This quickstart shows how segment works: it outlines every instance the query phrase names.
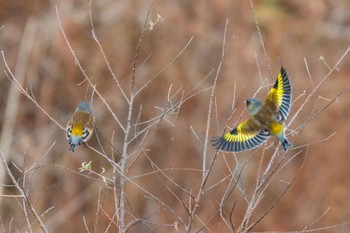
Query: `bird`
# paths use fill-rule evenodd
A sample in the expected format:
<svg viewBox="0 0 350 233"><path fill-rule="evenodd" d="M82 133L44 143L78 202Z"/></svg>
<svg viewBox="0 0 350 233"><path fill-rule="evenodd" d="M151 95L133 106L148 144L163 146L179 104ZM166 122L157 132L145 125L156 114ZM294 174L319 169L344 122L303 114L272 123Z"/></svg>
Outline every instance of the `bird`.
<svg viewBox="0 0 350 233"><path fill-rule="evenodd" d="M250 114L249 118L241 123L229 132L220 137L215 137L212 139L213 145L217 149L228 152L239 152L253 149L258 147L262 144L272 135L276 136L280 142L284 150L287 151L291 146L291 144L286 137L285 134L286 127L285 122L290 113L292 97L292 87L287 73L283 66L282 66L275 82L268 94L264 102L261 101L255 98L250 98L245 101Z"/></svg>
<svg viewBox="0 0 350 233"><path fill-rule="evenodd" d="M70 152L74 152L76 146L78 146L82 144L84 144L89 141L93 133L93 120L92 111L88 103L83 101L81 102L80 102L74 113L71 117L67 124L66 129L66 137L68 141L69 147Z"/></svg>

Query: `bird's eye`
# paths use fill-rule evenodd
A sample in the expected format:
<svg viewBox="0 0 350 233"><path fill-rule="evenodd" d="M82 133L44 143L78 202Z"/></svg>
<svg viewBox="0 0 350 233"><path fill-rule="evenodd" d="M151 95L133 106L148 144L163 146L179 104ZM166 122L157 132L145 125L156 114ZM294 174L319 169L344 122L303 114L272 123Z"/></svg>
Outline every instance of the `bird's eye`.
<svg viewBox="0 0 350 233"><path fill-rule="evenodd" d="M247 101L246 104L248 109L252 108L251 107L251 101Z"/></svg>

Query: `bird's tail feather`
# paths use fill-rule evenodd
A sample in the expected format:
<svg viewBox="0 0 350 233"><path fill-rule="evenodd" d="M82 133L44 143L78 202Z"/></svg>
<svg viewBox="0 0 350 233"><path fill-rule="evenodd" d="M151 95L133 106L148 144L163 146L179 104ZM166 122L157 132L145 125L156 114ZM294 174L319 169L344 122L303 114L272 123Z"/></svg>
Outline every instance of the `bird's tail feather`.
<svg viewBox="0 0 350 233"><path fill-rule="evenodd" d="M285 137L283 141L281 141L282 146L285 151L287 151L292 145Z"/></svg>

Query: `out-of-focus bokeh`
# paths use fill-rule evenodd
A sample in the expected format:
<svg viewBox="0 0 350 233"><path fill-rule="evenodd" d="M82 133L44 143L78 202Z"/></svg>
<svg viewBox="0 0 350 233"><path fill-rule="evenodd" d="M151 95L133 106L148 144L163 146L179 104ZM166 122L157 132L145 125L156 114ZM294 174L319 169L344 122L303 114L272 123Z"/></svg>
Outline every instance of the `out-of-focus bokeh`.
<svg viewBox="0 0 350 233"><path fill-rule="evenodd" d="M234 105L236 110L228 126L234 127L244 109L244 100L254 95L265 79L264 86L256 96L263 99L283 63L288 72L293 86L293 101L291 117L319 83L347 50L350 44L350 2L346 0L292 1L267 0L254 2L254 15L249 1L230 0L194 1L183 0L173 1L154 1L150 11L149 20L156 21L158 13L162 18L151 31L147 23L138 58L136 80L137 89L169 65L135 100L133 119L134 124L139 114L142 122L158 115L166 105L170 86L170 96L180 90L176 97L203 90L183 104L178 114L167 116L157 128L153 127L149 133L151 137L145 153L141 153L136 143L131 145L130 152L137 151L129 160L129 176L148 174L134 180L169 206L187 222L188 214L178 197L187 205L191 205L189 196L159 173L148 173L161 168L180 168L167 173L175 182L196 195L202 178L201 171L203 156L203 146L196 137L204 142L211 89L221 58L226 19L228 19L226 45L227 49L215 92L215 100L210 127L210 136L221 135ZM0 48L13 74L51 117L64 127L74 109L81 100L91 101L91 90L75 62L60 29L56 9L67 37L85 71L122 123L126 126L128 106L108 69L107 65L92 35L88 1L45 1L41 0L21 1L2 1L0 5ZM115 210L113 191L100 182L85 177L79 172L82 162L92 161L92 169L108 177L112 176L110 165L100 156L82 145L73 153L69 152L64 130L59 127L36 106L16 89L3 71L0 77L0 105L1 149L14 173L21 181L30 169L23 185L39 214L45 213L43 219L50 232L85 232L84 219L91 232L116 232L115 222L108 228ZM257 219L269 208L296 174L305 159L301 172L289 190L272 210L253 230L258 231L288 231L301 230L317 221L312 228L336 225L350 220L350 181L349 177L350 131L350 92L346 91L314 120L308 123L300 135L287 131L288 136L294 147L309 145L292 151L301 153L278 173L279 179L272 183L252 218ZM96 0L91 3L92 20L96 35L105 51L107 60L125 92L129 95L137 45L151 2L123 0ZM173 214L134 185L128 184L126 189L127 205L126 222L136 218L145 220L135 225L129 232L175 232L174 222L179 222ZM350 54L341 59L339 66L316 92L289 127L292 131L325 106L350 83ZM89 144L99 150L103 147L107 155L119 156L107 143L107 139L121 150L124 138L121 128L95 93L92 106L100 140L95 135ZM207 192L198 208L196 227L207 222L204 232L229 232L217 211L228 182L223 182ZM4 232L24 231L28 229L23 210L21 198L2 197L0 225ZM262 151L260 148L244 168L242 179L248 195L255 185ZM234 155L220 153L207 187L229 174L223 158L234 166ZM228 216L236 199L238 203L232 215L232 222L240 226L246 205L239 191L234 193L224 209ZM10 195L19 194L6 176L1 182L3 194ZM345 225L327 232L349 232L350 225ZM255 19L258 23L268 58L264 54ZM207 156L208 164L216 153L210 146ZM251 152L237 154L238 161L244 161ZM172 61L193 37L192 41L173 63ZM267 148L265 164L273 150ZM1 57L1 71L7 70ZM270 138L269 143L277 144L276 138ZM38 224L34 223L33 228L39 230Z"/></svg>

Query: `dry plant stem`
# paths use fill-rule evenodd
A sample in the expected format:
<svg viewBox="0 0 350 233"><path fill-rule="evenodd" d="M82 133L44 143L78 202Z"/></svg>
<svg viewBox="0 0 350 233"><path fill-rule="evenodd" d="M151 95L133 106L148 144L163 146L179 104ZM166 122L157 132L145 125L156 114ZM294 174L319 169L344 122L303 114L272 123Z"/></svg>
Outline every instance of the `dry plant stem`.
<svg viewBox="0 0 350 233"><path fill-rule="evenodd" d="M97 154L99 155L108 161L114 169L118 170L118 172L121 172L121 168L120 165L106 155L92 147L87 144L86 145L86 146Z"/></svg>
<svg viewBox="0 0 350 233"><path fill-rule="evenodd" d="M145 151L144 154L151 163L153 168L154 166L168 181L172 183L175 187L180 189L187 194L192 198L194 198L190 193L174 181L159 168L149 157ZM162 182L169 192L170 193L180 202L188 214L190 214L190 212L188 208L185 204L183 200L173 192L170 188L160 177L157 173L155 173L159 181ZM180 216L178 217L181 222L184 223L184 221ZM169 206L168 208L170 208Z"/></svg>
<svg viewBox="0 0 350 233"><path fill-rule="evenodd" d="M218 214L219 210L216 210L209 219L205 222L201 219L200 218L198 215L196 216L198 220L199 220L202 225L203 226L200 226L198 230L197 228L195 232L200 233L198 232L203 232L203 230L205 227L207 231L205 232L210 232L214 233L208 226L211 221L213 221L214 217Z"/></svg>
<svg viewBox="0 0 350 233"><path fill-rule="evenodd" d="M131 180L126 177L126 180L132 183L133 184L151 198L155 200L160 204L165 207L165 209L169 210L176 218L184 224L185 224L184 222L175 210L171 209L169 205L168 205L157 197L141 186L139 185L135 182ZM126 226L125 230L127 228Z"/></svg>
<svg viewBox="0 0 350 233"><path fill-rule="evenodd" d="M170 92L171 88L169 88L168 96L168 100L167 104L163 110L163 112L160 116L157 122L154 122L155 126L155 129L151 135L144 144L143 146L141 141L140 146L142 151L141 152L134 161L136 161L138 157L142 154L151 162L152 166L156 168L156 172L159 172L165 177L172 183L173 183L175 187L179 188L185 192L188 193L183 188L176 183L157 166L153 162L149 157L146 152L143 148L147 147L155 135L156 130L157 130L165 116L175 110L180 108L183 102L183 95L182 95L180 100L174 107L171 103L171 99L175 96L174 95L170 96ZM179 220L181 222L184 224L184 221L180 218L181 217L176 215L176 212L163 202L160 202L164 207L174 214ZM188 211L187 207L185 205L180 198L179 200L185 208L187 212ZM126 170L126 174L130 166L132 166L133 162L132 162ZM177 117L178 111L176 111L175 114L175 118ZM176 193L171 192L177 199L178 197L174 194ZM134 177L130 177L131 180ZM130 226L131 223L127 224ZM133 223L132 225L136 224L137 223ZM157 177L159 177L156 173ZM177 91L175 94L176 95Z"/></svg>
<svg viewBox="0 0 350 233"><path fill-rule="evenodd" d="M137 121L135 127L136 129L139 125L152 122L152 123L146 126L143 130L139 130L133 137L134 138L129 139L129 143L134 140L138 138L141 134L145 132L144 138L145 140L147 132L149 132L150 128L154 127L155 129L147 141L147 142L143 143L144 139L140 142L139 142L141 149L141 153L135 158L133 162L131 162L127 169L127 170L134 164L141 154L147 152L142 148L146 148L149 144L154 136L156 131L160 125L163 119L173 126L176 126L164 118L170 114L175 115L175 119L176 119L182 105L191 98L202 92L203 92L208 90L212 88L205 88L204 90L200 90L196 92L194 92L199 85L210 76L208 75L201 80L195 87L191 89L189 93L185 95L182 93L179 100L173 105L173 98L179 93L180 89L171 95L171 85L168 92L167 103L164 108L157 108L163 111L161 114L149 120L142 122ZM128 156L131 157L131 155Z"/></svg>
<svg viewBox="0 0 350 233"><path fill-rule="evenodd" d="M261 71L258 59L257 53L255 52L254 54L255 60L257 67L258 72L258 76L260 80L260 86L264 85L263 84L262 74ZM267 93L268 95L268 91L267 89Z"/></svg>
<svg viewBox="0 0 350 233"><path fill-rule="evenodd" d="M266 192L267 189L272 181L273 177L277 175L283 168L298 156L301 152L300 150L299 152L294 155L288 160L284 163L281 163L285 160L286 156L286 153L273 169L267 168L267 170L271 170L269 173L265 174L265 179L262 178L257 184L250 204L246 212L246 214L242 222L240 229L252 229L252 226L257 224L257 222L253 223L249 226L248 227L249 220L252 214L262 198ZM295 180L296 176L292 182L288 184L288 186L275 202L270 208L258 221L261 221L263 217L265 217L277 204L277 203L283 196ZM268 168L269 167L271 167L271 163L275 160L274 159L269 162ZM275 153L279 150L276 147ZM301 166L300 170L303 168ZM259 193L258 197L256 195ZM297 175L299 174L299 171ZM305 162L305 157L304 160Z"/></svg>
<svg viewBox="0 0 350 233"><path fill-rule="evenodd" d="M312 89L314 89L314 83L311 77L312 77L310 72L308 64L306 59L304 56L304 60L305 66L308 74L308 78L309 77Z"/></svg>
<svg viewBox="0 0 350 233"><path fill-rule="evenodd" d="M130 134L131 126L131 120L133 112L134 104L135 93L136 73L137 66L138 62L138 58L142 43L142 39L143 39L146 28L147 20L148 22L150 12L152 7L153 1L152 1L148 9L147 15L143 26L137 46L134 60L131 81L131 87L129 101L129 105L128 114L124 138L122 156L120 163L121 171L121 175L118 181L117 173L114 173L114 182L115 190L119 180L120 190L120 195L118 200L117 194L117 190L114 191L115 199L116 211L119 211L119 216L118 220L119 232L125 232L125 182L126 180L124 176L126 175L126 167L128 148L129 143L128 142Z"/></svg>
<svg viewBox="0 0 350 233"><path fill-rule="evenodd" d="M243 229L248 229L249 227L248 225L251 217L254 211L262 199L267 189L272 181L274 176L280 171L282 170L284 166L297 156L300 152L296 153L292 158L285 163L283 165L282 163L285 159L287 154L284 154L284 155L280 161L273 167L272 167L275 162L277 158L278 151L279 151L277 146L261 178L258 178L257 181L256 186L251 199L249 203L244 217L240 228ZM259 172L260 174L261 167L259 168ZM281 195L279 199L283 198L282 197Z"/></svg>
<svg viewBox="0 0 350 233"><path fill-rule="evenodd" d="M346 222L338 224L328 226L324 227L310 229L308 230L305 229L297 231L293 231L283 232L286 233L306 233L321 232L325 231L326 232L335 232L333 231L327 231L325 230L329 230L337 228L344 226L350 225L350 221L348 222ZM281 231L267 231L264 233L281 233ZM256 232L251 232L254 233ZM257 231L256 233L258 233Z"/></svg>
<svg viewBox="0 0 350 233"><path fill-rule="evenodd" d="M260 192L260 196L263 196L267 189L271 183L274 177L275 176L281 171L282 171L285 166L287 165L299 155L302 153L302 150L301 150L296 153L289 159L286 161L286 154L283 156L274 168L269 174L269 176L263 181L259 180L259 185L256 190L258 192Z"/></svg>
<svg viewBox="0 0 350 233"><path fill-rule="evenodd" d="M92 88L94 93L96 93L108 110L112 116L113 118L118 124L125 134L125 132L126 130L123 125L119 119L115 114L111 108L110 106L102 95L96 88L96 86L92 81L87 74L85 70L80 63L79 60L76 55L75 52L70 43L63 28L62 22L61 22L58 11L58 7L56 5L56 14L59 25L60 28L65 41L73 57L75 63L78 67L83 75L85 80L88 81L89 84Z"/></svg>
<svg viewBox="0 0 350 233"><path fill-rule="evenodd" d="M276 148L274 153L270 160L270 161L267 166L261 179L256 183L256 187L250 200L248 203L248 206L243 219L242 221L241 228L246 229L252 215L254 211L262 199L265 192L265 189L261 190L263 187L267 188L269 183L267 183L268 179L263 178L267 176L272 180L272 176L277 169L279 167L277 166L270 172L272 164L273 164L277 154L278 148Z"/></svg>
<svg viewBox="0 0 350 233"><path fill-rule="evenodd" d="M192 94L191 91L187 95L183 96L174 104L170 103L172 99L168 99L167 105L164 108L162 113L151 119L138 123L139 125L148 123L152 122L152 123L148 125L141 130L135 133L135 134L130 140L129 138L129 143L136 139L137 138L142 134L148 131L152 128L155 127L159 127L157 126L164 118L164 117L175 112L178 112L182 105L190 99L195 96L212 88L213 87L209 87L202 90L200 90Z"/></svg>
<svg viewBox="0 0 350 233"><path fill-rule="evenodd" d="M304 165L307 156L305 156L303 162L300 167L297 173L292 180L287 186L284 190L270 207L268 210L266 210L264 214L253 223L251 223L248 227L248 223L249 219L245 219L243 226L242 224L241 227L242 232L248 232L250 231L273 209L282 198L292 185L293 184L300 173ZM265 190L263 190L259 196L259 201L263 197L263 193L265 193ZM255 206L251 211L254 211L256 205ZM295 158L295 156L290 160L290 161ZM259 203L257 200L256 204L257 204ZM280 169L281 170L283 167Z"/></svg>
<svg viewBox="0 0 350 233"><path fill-rule="evenodd" d="M307 233L312 232L318 232L322 231L329 230L336 228L338 228L342 226L350 225L350 222L346 222L342 223L329 226L317 228L306 230L299 231L289 232L292 233L299 233L303 232Z"/></svg>
<svg viewBox="0 0 350 233"><path fill-rule="evenodd" d="M162 120L168 113L168 111L172 112L174 109L169 108L170 102L169 98L170 94L168 94L168 101L167 105L164 109L162 114L161 114L159 119L158 122L155 122L156 126L154 131L145 144L145 145L141 147L143 148L148 145L154 136L156 131L160 124ZM182 220L180 216L172 209L171 210L170 206L163 202L145 189L138 186L142 190L162 205L168 210L175 216L177 217L180 222L184 225L185 225L184 220ZM177 184L168 176L158 167L157 167L147 155L146 151L142 148L141 154L142 152L151 163L153 167L156 167L157 171L157 172L161 172L162 176L163 175L177 187L179 188L188 194L188 192L182 188L182 187ZM179 105L173 106L177 110L181 105L183 97L182 96ZM129 180L134 179L136 178L134 177L129 177L129 179L126 175L128 169L127 168L124 176ZM129 226L133 225L135 222L131 223L129 223L126 227L126 229L129 229ZM190 195L193 199L193 196L189 194L189 197ZM188 210L186 206L185 205L185 209ZM187 98L189 98L194 95L189 95L191 96ZM131 182L131 183L136 184L135 182ZM179 112L176 112L176 116L177 114ZM184 205L182 201L180 202ZM141 176L136 176L139 177Z"/></svg>
<svg viewBox="0 0 350 233"><path fill-rule="evenodd" d="M286 153L283 157L275 167L271 170L272 163L273 163L275 159L274 158L278 150L278 148L276 148L274 154L267 167L262 178L261 179L257 179L257 184L250 202L247 209L244 217L241 224L240 229L248 229L249 220L260 201L261 201L265 194L267 189L272 181L273 177L280 171L281 171L284 166L296 157L299 153L296 154L282 166L280 166L285 159L286 155ZM287 190L285 190L275 203L274 205L276 205L278 201L282 198L284 194ZM262 216L262 218L258 220L261 221L261 219L266 216L269 211L274 207L272 207L266 214Z"/></svg>
<svg viewBox="0 0 350 233"><path fill-rule="evenodd" d="M220 206L219 211L220 209L220 216L224 222L227 226L229 228L233 231L232 223L227 222L227 221L224 215L223 207L226 201L230 196L233 192L238 184L238 182L240 179L244 166L247 163L244 163L240 168L237 179L235 178L234 173L238 167L237 165L233 173L230 171L232 175L231 174L231 178L222 198L221 199ZM233 212L233 208L232 210L231 214ZM233 187L232 185L233 183Z"/></svg>
<svg viewBox="0 0 350 233"><path fill-rule="evenodd" d="M10 195L2 194L0 195L1 197L12 198L23 198L23 196L21 195Z"/></svg>
<svg viewBox="0 0 350 233"><path fill-rule="evenodd" d="M139 88L140 89L136 91L135 96L136 96L144 89L153 81L158 77L160 76L160 74L170 67L178 58L187 48L191 43L193 39L193 35L184 47L171 61L167 63L167 65L154 75L152 78Z"/></svg>
<svg viewBox="0 0 350 233"><path fill-rule="evenodd" d="M229 189L229 186L230 188L232 181L232 177L236 183L238 179L236 179L235 174L237 174L237 177L240 177L240 173L243 168L244 167L246 163L249 159L243 162L243 165L241 165L237 162L234 170L232 170L230 165L229 165L227 160L225 156L223 156L223 159L226 165L228 170L229 170L229 174L227 175L223 178L217 182L213 184L205 189L203 190L206 192L214 188L220 184L221 183L229 179L231 180L229 183L228 187L225 189ZM226 194L226 191L225 192Z"/></svg>
<svg viewBox="0 0 350 233"><path fill-rule="evenodd" d="M3 51L1 51L2 56L7 72L5 70L5 74L9 79L23 95L31 101L53 122L60 128L65 131L65 127L64 127L55 120L46 110L41 107L35 98L32 92L30 94L27 89L24 89L24 88L17 79L15 75L14 75L9 67L5 57L5 55Z"/></svg>
<svg viewBox="0 0 350 233"><path fill-rule="evenodd" d="M109 223L107 227L106 228L105 233L110 232L109 230L112 226L112 225L116 227L118 227L114 220L115 217L116 219L116 215L114 214L116 214L115 212L111 218L108 213L101 207L101 210L105 217L107 217L107 218L109 221Z"/></svg>
<svg viewBox="0 0 350 233"><path fill-rule="evenodd" d="M161 169L152 171L147 173L143 173L139 175L130 176L129 178L132 180L140 178L147 176L153 175L159 172L175 172L173 171L181 172L185 171L192 172L202 172L202 170L200 169L183 168L182 168L164 168L166 169Z"/></svg>
<svg viewBox="0 0 350 233"><path fill-rule="evenodd" d="M280 167L279 165L285 160L285 155L278 164L268 173L267 172L268 178L267 180L257 182L257 185L255 189L252 197L248 207L247 209L243 220L241 226L242 229L247 229L252 215L262 199L263 199L265 195L267 190L270 186L271 182L272 182L274 177L281 171L285 164L284 165ZM287 190L285 190L279 197L278 199L281 199ZM271 166L274 161L273 159L268 165L268 167L271 167ZM291 160L295 158L298 153L294 156L293 156ZM266 170L270 170L271 169L267 168ZM278 204L277 203L276 201L274 205ZM279 148L274 149L277 151L278 149Z"/></svg>
<svg viewBox="0 0 350 233"><path fill-rule="evenodd" d="M226 46L226 40L228 23L229 23L228 19L226 19L222 48L221 60L220 61L215 77L212 90L210 99L209 103L207 119L206 132L204 144L203 155L202 167L203 171L202 178L203 181L206 175L206 159L208 146L209 136L209 132L211 119L211 115L212 107L214 100L214 96L216 88L217 81L219 77L221 71L221 67L224 61L225 54L227 49Z"/></svg>
<svg viewBox="0 0 350 233"><path fill-rule="evenodd" d="M119 232L125 232L124 225L125 210L124 201L125 196L124 191L125 193L124 186L124 173L126 161L127 145L127 140L129 136L131 116L133 105L134 95L132 89L129 103L129 107L127 125L126 129L118 118L115 114L107 102L102 95L96 88L84 70L75 54L74 50L70 44L68 39L63 28L58 12L58 8L56 6L56 13L60 28L65 40L68 47L77 65L81 71L85 79L93 89L93 90L103 102L113 117L119 125L125 134L124 145L121 163L119 172L115 169L119 166L114 166L113 175L114 191L115 205L115 209L119 228ZM120 186L120 199L117 195L119 184ZM119 173L121 174L120 179L120 185L117 178ZM110 159L106 156L111 163L116 163Z"/></svg>
<svg viewBox="0 0 350 233"><path fill-rule="evenodd" d="M226 40L228 24L229 22L227 18L225 26L223 39L221 59L215 76L214 82L210 99L208 112L207 119L206 133L203 151L202 174L202 181L197 195L195 201L194 205L190 212L189 219L189 221L185 228L187 232L190 232L193 225L194 218L196 214L196 212L199 206L199 203L203 194L203 191L205 186L211 170L218 155L218 150L216 153L212 161L208 170L206 170L206 161L207 151L209 136L210 123L211 115L211 110L214 99L214 95L218 78L221 71L221 67L224 61L225 54L227 49L226 46Z"/></svg>
<svg viewBox="0 0 350 233"><path fill-rule="evenodd" d="M310 224L305 226L303 230L304 231L311 227L311 226L316 224L322 220L320 219L323 219L326 215L330 209L330 207L328 207L324 213L318 218Z"/></svg>
<svg viewBox="0 0 350 233"><path fill-rule="evenodd" d="M89 174L93 174L102 179L98 179L88 175L83 174L74 170L68 168L64 166L58 165L45 165L47 166L42 166L39 168L44 168L46 167L51 169L52 168L58 168L64 170L68 172L70 172L76 175L84 177L92 181L100 183L106 185L108 188L108 185L111 185L112 187L113 183L112 180L106 177L105 177L98 173L93 171L90 171Z"/></svg>
<svg viewBox="0 0 350 233"><path fill-rule="evenodd" d="M301 128L301 131L305 126L306 124L310 122L316 118L326 109L335 101L349 89L350 85L349 83L345 88L341 89L343 90L337 94L334 98L330 100L328 104L326 104L323 108L313 115L308 118L299 128Z"/></svg>
<svg viewBox="0 0 350 233"><path fill-rule="evenodd" d="M251 216L257 206L262 198L263 198L265 194L267 189L275 176L289 163L298 155L302 152L300 151L283 164L281 163L285 160L286 156L286 153L283 157L271 171L267 174L265 179L260 179L260 181L257 180L257 185L253 194L253 196L250 202L245 215L242 222L241 227L241 229L245 229L249 228L248 225ZM269 163L268 167L272 165L270 164ZM282 197L281 195L279 199L283 198ZM279 150L277 149L277 147L275 151ZM272 160L270 163L273 162Z"/></svg>
<svg viewBox="0 0 350 233"><path fill-rule="evenodd" d="M113 161L115 161L114 151L115 151L120 155L122 155L122 153L119 149L114 146L112 142L113 142L114 135L115 131L113 131L112 135L112 140L109 140L105 135L99 126L96 122L94 122L94 126L96 130L97 133L98 131L101 134L103 139L110 145L111 149L111 156L110 156ZM96 136L100 147L102 151L101 153L107 155L105 152L101 142L100 138L96 132L96 135Z"/></svg>
<svg viewBox="0 0 350 233"><path fill-rule="evenodd" d="M53 216L50 217L51 220L50 225L50 231L55 232L59 232L60 227L70 218L81 210L82 207L88 203L92 202L95 194L96 184L92 182L78 194L68 202L61 208L57 209Z"/></svg>
<svg viewBox="0 0 350 233"><path fill-rule="evenodd" d="M1 135L0 140L0 148L2 148L4 155L7 156L10 154L11 146L13 139L13 134L19 103L19 98L20 94L17 90L16 85L11 85L9 90L7 102L4 111L4 118L3 122ZM17 61L15 67L15 74L18 79L18 81L21 85L24 81L26 69L28 64L29 56L33 47L33 44L36 33L37 23L33 18L29 18L26 23L25 29L22 38ZM4 169L0 169L0 182L3 183L5 178L6 174ZM0 193L3 193L3 186L0 186ZM1 205L2 199L0 196L0 207Z"/></svg>
<svg viewBox="0 0 350 233"><path fill-rule="evenodd" d="M334 71L335 70L337 70L338 66L349 52L350 51L350 47L347 48L347 49L336 63L328 73L318 84L311 92L307 97L303 103L299 108L290 121L287 125L287 128L291 125L299 114L303 109L305 105L309 102L311 98L320 87L330 76ZM309 69L307 66L307 71ZM307 63L305 64L307 65Z"/></svg>
<svg viewBox="0 0 350 233"><path fill-rule="evenodd" d="M111 67L109 62L107 58L103 48L96 34L96 33L93 22L91 7L92 3L92 0L90 0L89 5L89 12L90 20L92 35L95 41L99 47L101 53L103 57L108 69L110 73L117 85L127 103L131 103L130 102L122 87L121 86L119 81Z"/></svg>
<svg viewBox="0 0 350 233"><path fill-rule="evenodd" d="M89 228L88 228L85 216L83 216L83 221L86 232L90 233Z"/></svg>
<svg viewBox="0 0 350 233"><path fill-rule="evenodd" d="M18 191L19 191L21 195L24 199L26 204L28 205L31 212L36 220L39 224L43 232L48 233L48 231L42 220L40 216L36 211L33 205L29 199L23 188L21 187L11 172L11 171L7 164L5 157L0 149L0 154L1 160L5 168L7 174L10 178Z"/></svg>
<svg viewBox="0 0 350 233"><path fill-rule="evenodd" d="M167 111L168 111L171 100L169 100L169 94L168 97L168 102L162 113L160 118L155 127L155 129L151 135L149 137L145 143L141 142L139 144L140 148L141 146L141 151L135 160L129 166L127 170L129 169L136 160L141 154L144 154L149 161L151 162L152 166L155 166L159 172L160 172L172 182L175 184L176 184L172 179L165 174L153 161L149 158L145 149L150 143L153 138L154 138L156 130L157 130L160 125L161 122L167 114L166 110ZM175 114L175 118L177 118L178 110ZM182 96L180 101L182 101Z"/></svg>
<svg viewBox="0 0 350 233"><path fill-rule="evenodd" d="M104 148L103 147L98 133L100 133L102 135L103 139L105 139L107 143L113 147L112 143L109 141L103 133L101 129L99 127L96 121L94 119L94 126L96 138L99 146L101 150L101 153L105 155L107 158L107 154ZM111 156L112 160L114 161L113 156ZM120 151L116 148L115 149L116 151Z"/></svg>
<svg viewBox="0 0 350 233"><path fill-rule="evenodd" d="M269 60L266 50L263 38L262 37L261 31L259 26L257 16L256 16L254 7L253 2L252 0L249 0L251 7L253 17L256 28L257 29L260 41L263 51L267 65L270 75L271 79L273 77L272 72L271 66Z"/></svg>
<svg viewBox="0 0 350 233"><path fill-rule="evenodd" d="M16 85L11 85L9 91L7 103L4 112L4 120L2 128L0 143L2 150L5 155L9 154L12 142L13 131L15 123L19 102L19 98L20 92L17 92ZM26 38L21 41L18 57L15 67L14 76L17 77L18 82L21 86L24 81L26 69L28 63L28 59L31 51L36 33L37 22L30 18L27 22L22 38Z"/></svg>
<svg viewBox="0 0 350 233"><path fill-rule="evenodd" d="M142 38L144 33L145 28L144 26L137 49L134 62L133 74L132 78L131 93L129 102L128 121L127 119L128 124L126 128L123 127L117 119L125 133L125 137L123 151L124 162L126 162L127 149L130 142L129 136L130 132L131 124L131 118L133 110L133 101L135 97L134 88L135 88L136 70L137 61L138 53L141 47ZM76 63L80 69L83 74L85 78L93 88L93 89L109 110L113 116L115 116L109 106L93 84L80 64L66 36L61 23L58 13L58 10L56 6L56 12L62 33L71 52ZM115 164L107 157L106 157L110 163L114 165L114 167L120 169L115 175L119 173L121 174L121 178L123 181L123 185L127 180L133 184L164 206L168 208L170 207L153 195L133 181L128 178L125 173L126 170L122 168L123 162L121 162L121 165ZM118 221L118 226L120 227L122 226L121 222L123 222L123 216L125 213L125 204L123 205L121 204L120 199L116 195L118 190L115 190L116 209L116 213ZM140 88L137 92L138 93L151 82L148 82ZM125 198L125 194L122 190L119 196ZM156 78L160 73L158 72L152 79L152 80ZM177 216L173 209L168 210ZM184 50L184 49L175 57L177 58ZM93 150L97 153L99 151ZM118 181L116 178L114 182ZM117 185L114 185L116 189ZM186 48L189 43L187 43ZM119 230L122 232L122 229ZM145 25L147 21L146 19ZM101 154L101 156L105 156ZM124 230L126 229L124 226ZM122 187L122 185L119 186Z"/></svg>
<svg viewBox="0 0 350 233"><path fill-rule="evenodd" d="M25 219L26 222L28 226L28 228L31 233L33 232L32 229L32 224L30 224L29 215L27 209L26 200L24 197L22 200L22 204L24 215L26 216ZM24 192L24 193L29 193L28 191L26 192L24 189L24 188L26 185L26 180L27 180L26 176L26 172L23 172L22 188Z"/></svg>

